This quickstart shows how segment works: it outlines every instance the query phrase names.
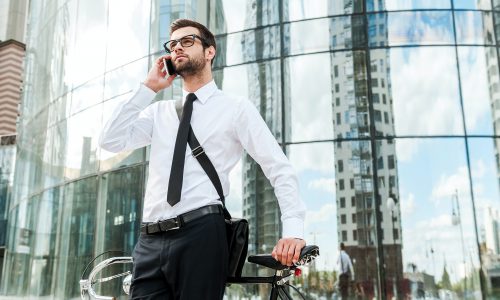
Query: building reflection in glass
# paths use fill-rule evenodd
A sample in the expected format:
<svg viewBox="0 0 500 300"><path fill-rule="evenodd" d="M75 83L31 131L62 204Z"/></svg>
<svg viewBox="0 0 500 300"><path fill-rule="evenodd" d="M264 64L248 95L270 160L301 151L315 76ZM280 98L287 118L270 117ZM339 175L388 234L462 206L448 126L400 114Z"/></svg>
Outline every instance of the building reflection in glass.
<svg viewBox="0 0 500 300"><path fill-rule="evenodd" d="M214 80L225 92L251 99L298 171L302 196L308 207L305 230L307 241L320 245L322 256L293 282L312 299L331 299L336 294L338 243L345 242L355 266L357 293L360 298L436 298L471 299L496 297L500 294L499 213L500 159L498 75L499 0L375 1L371 0L325 1L286 0L252 1L245 0L129 1L126 5L116 0L98 1L72 0L31 4L27 54L15 168L8 217L4 262L0 293L28 298L78 298L78 279L86 263L97 254L111 249L130 252L136 240L149 161L147 148L119 154L104 152L96 146L99 130L111 111L131 94L161 51L161 44L168 39L170 22L180 17L194 18L208 25L216 35L219 50L214 65ZM247 155L231 174L232 186L227 205L233 215L247 217L251 225L250 254L270 252L281 232L279 210L272 187L254 161ZM226 294L231 299L268 294L265 287L229 287ZM172 88L158 95L158 99L177 99L182 93L179 79ZM119 284L98 287L104 293L119 292ZM264 275L262 270L247 265L245 274ZM460 217L452 212L455 201L460 205Z"/></svg>

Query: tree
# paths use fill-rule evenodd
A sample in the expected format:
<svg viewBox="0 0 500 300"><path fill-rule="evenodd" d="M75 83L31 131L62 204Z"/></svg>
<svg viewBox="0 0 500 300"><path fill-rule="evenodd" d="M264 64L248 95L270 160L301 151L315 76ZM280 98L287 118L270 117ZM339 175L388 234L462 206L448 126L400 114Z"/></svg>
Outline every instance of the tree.
<svg viewBox="0 0 500 300"><path fill-rule="evenodd" d="M452 289L450 278L446 268L446 263L445 263L442 277L441 282L438 284L441 286L445 289L450 290Z"/></svg>

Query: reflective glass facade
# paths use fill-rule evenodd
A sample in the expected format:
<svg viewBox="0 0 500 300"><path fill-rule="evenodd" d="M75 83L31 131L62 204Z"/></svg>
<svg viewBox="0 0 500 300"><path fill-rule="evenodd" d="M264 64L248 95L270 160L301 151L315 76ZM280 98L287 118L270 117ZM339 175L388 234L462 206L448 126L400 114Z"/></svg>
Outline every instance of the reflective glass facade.
<svg viewBox="0 0 500 300"><path fill-rule="evenodd" d="M13 180L15 164L16 144L15 146L16 136L14 135L9 135L7 136L0 136L0 268L2 268L4 259L5 251L7 228L7 224L9 216L8 212L13 185ZM0 275L0 281L1 279L1 273Z"/></svg>
<svg viewBox="0 0 500 300"><path fill-rule="evenodd" d="M115 107L125 100L145 77L153 59L161 54L161 43L168 39L170 21L184 16L205 23L216 35L218 46L213 78L222 90L248 98L255 104L299 174L302 198L307 203L306 236L308 243L320 245L321 256L293 282L312 299L332 299L336 292L338 244L344 242L353 261L355 273L353 292L363 299L417 298L468 299L500 297L500 79L499 74L500 0L444 0L422 1L377 0L314 1L298 0L154 0L150 1L86 0L33 1L31 5L25 64L25 84L19 124L16 168L0 293L34 299L46 297L61 299L79 298L78 281L87 263L102 251L117 250L130 254L137 239L150 150L146 148L119 154L108 153L97 146L99 131ZM231 192L227 204L232 214L250 219L250 253L269 253L280 235L279 209L271 186L251 157L245 155L231 174ZM231 286L226 293L228 299L267 295L265 286ZM159 94L156 99L175 99L181 95L181 82L176 80L173 87ZM119 294L119 283L99 287L104 294ZM245 274L266 274L265 270L246 265Z"/></svg>

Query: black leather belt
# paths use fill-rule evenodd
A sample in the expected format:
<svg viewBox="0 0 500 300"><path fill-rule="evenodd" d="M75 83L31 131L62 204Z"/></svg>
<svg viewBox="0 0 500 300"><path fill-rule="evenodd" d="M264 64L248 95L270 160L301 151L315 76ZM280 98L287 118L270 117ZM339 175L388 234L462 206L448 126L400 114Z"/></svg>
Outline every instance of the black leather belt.
<svg viewBox="0 0 500 300"><path fill-rule="evenodd" d="M141 226L141 233L146 234L153 234L177 229L181 228L184 224L201 217L210 214L218 214L223 215L223 208L219 205L208 205L200 208L180 215L176 217L164 220L157 222L145 224Z"/></svg>

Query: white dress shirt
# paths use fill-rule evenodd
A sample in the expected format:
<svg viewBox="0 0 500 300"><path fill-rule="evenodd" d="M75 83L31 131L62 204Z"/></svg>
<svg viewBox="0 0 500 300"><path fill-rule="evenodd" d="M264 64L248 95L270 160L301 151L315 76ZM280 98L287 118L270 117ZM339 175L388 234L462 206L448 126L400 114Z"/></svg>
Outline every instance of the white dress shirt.
<svg viewBox="0 0 500 300"><path fill-rule="evenodd" d="M354 269L350 258L348 254L343 250L342 249L339 253L338 262L337 260L338 267L337 269L340 275L348 272L349 270L352 280L354 277Z"/></svg>
<svg viewBox="0 0 500 300"><path fill-rule="evenodd" d="M283 237L303 238L305 207L299 197L298 184L296 173L264 121L253 104L247 100L236 99L219 90L213 80L195 92L198 99L193 103L191 125L198 140L217 171L226 197L229 193L229 173L241 158L243 150L247 151L260 166L274 188L282 214ZM174 148L179 122L175 107L175 101L158 101L151 104L156 93L142 84L133 96L122 105L118 106L104 127L99 142L102 148L111 152L118 152L151 145L149 172L144 202L143 222L154 222L173 217L203 206L221 203L216 190L209 178L196 159L192 155L188 144L186 152L181 201L172 207L167 203L167 192ZM184 102L188 93L184 89L183 96Z"/></svg>

